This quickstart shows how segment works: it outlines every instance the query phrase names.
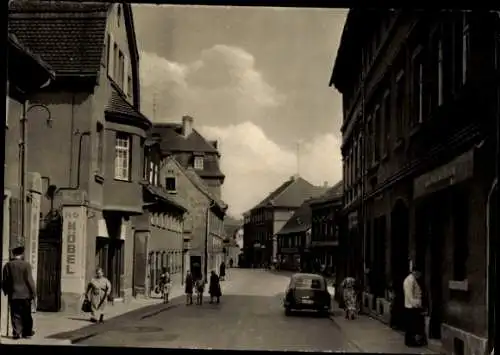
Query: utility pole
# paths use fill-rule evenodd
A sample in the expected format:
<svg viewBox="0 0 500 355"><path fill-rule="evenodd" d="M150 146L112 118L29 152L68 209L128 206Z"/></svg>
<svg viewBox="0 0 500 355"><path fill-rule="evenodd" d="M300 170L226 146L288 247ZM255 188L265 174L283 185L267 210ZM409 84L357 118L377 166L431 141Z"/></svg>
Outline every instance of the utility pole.
<svg viewBox="0 0 500 355"><path fill-rule="evenodd" d="M157 94L155 93L154 92L153 101L153 122L157 121L156 120L156 116L157 100L156 102L157 98Z"/></svg>

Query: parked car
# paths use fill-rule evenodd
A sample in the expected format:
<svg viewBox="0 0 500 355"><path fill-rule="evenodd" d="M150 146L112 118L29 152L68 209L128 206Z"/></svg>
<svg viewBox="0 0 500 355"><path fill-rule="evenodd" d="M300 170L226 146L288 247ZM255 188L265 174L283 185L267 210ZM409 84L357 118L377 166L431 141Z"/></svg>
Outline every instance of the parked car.
<svg viewBox="0 0 500 355"><path fill-rule="evenodd" d="M328 316L331 306L331 296L328 290L326 279L322 276L317 274L296 273L291 278L288 286L285 292L284 305L286 316L290 315L292 311L299 310L310 310L319 312L323 315Z"/></svg>

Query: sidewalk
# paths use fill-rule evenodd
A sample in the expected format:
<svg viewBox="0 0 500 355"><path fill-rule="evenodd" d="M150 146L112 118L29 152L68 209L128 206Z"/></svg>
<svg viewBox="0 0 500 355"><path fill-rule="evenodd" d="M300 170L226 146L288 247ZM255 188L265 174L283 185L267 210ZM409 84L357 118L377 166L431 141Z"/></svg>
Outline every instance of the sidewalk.
<svg viewBox="0 0 500 355"><path fill-rule="evenodd" d="M76 313L57 312L53 313L45 312L38 312L33 315L34 320L35 336L30 339L13 340L10 336L6 337L2 336L0 339L0 343L5 344L40 345L70 345L72 340L66 339L58 339L48 338L52 335L76 330L91 325L89 321L89 316L80 312ZM157 305L162 303L160 296L153 294L151 298L133 298L128 302L116 302L113 304L108 304L106 314L106 319L111 319L129 312L135 311L148 306ZM184 286L177 285L172 288L170 298L173 299L184 295Z"/></svg>
<svg viewBox="0 0 500 355"><path fill-rule="evenodd" d="M381 353L410 354L437 354L437 352L431 350L427 347L419 348L415 348L407 347L404 343L404 335L401 333L392 329L379 321L367 316L361 315L353 321L346 320L342 309L334 302L335 305L332 312L331 319L340 329L343 334L358 348L360 352Z"/></svg>

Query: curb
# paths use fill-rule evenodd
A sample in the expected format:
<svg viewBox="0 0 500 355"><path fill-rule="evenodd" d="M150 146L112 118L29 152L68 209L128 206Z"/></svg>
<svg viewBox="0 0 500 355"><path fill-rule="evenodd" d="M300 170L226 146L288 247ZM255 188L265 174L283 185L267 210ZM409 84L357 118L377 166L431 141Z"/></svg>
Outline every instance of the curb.
<svg viewBox="0 0 500 355"><path fill-rule="evenodd" d="M331 312L328 318L333 322L340 332L344 337L347 341L347 342L351 344L360 352L365 352L361 345L354 340L350 339L347 335L343 330L341 326L335 321L334 317L336 317Z"/></svg>

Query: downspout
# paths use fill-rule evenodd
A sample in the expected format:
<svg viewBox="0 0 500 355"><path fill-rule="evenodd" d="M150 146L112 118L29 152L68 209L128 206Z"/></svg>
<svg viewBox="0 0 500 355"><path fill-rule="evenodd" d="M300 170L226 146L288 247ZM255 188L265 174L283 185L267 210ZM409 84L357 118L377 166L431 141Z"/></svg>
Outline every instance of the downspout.
<svg viewBox="0 0 500 355"><path fill-rule="evenodd" d="M210 231L210 218L209 220L210 214L210 209L215 206L215 201L211 200L209 205L206 210L206 224L204 252L204 275L205 283L209 282L208 281L208 275L207 277L208 269L208 242Z"/></svg>
<svg viewBox="0 0 500 355"><path fill-rule="evenodd" d="M495 268L495 265L490 264L491 260L491 252L495 253L495 250L492 251L490 248L491 240L493 236L490 235L491 232L490 227L490 218L491 198L497 187L498 183L498 178L495 178L490 189L487 197L486 210L486 239L487 237L486 250L487 264L486 271L486 304L487 316L488 344L488 353L491 349L492 345L492 341L490 331L490 292L492 292L490 285L490 279L492 272ZM494 256L493 260L494 264L496 259Z"/></svg>
<svg viewBox="0 0 500 355"><path fill-rule="evenodd" d="M76 132L76 134L79 134L79 145L78 149L77 166L78 164L77 171L76 183L74 186L62 187L58 188L56 192L56 193L60 191L77 190L80 188L81 163L83 137L91 135L91 131L80 132ZM70 171L70 176L71 174L71 169ZM72 162L73 158L71 158Z"/></svg>

